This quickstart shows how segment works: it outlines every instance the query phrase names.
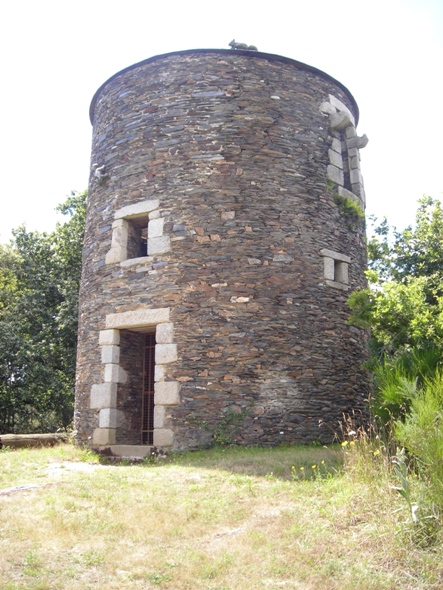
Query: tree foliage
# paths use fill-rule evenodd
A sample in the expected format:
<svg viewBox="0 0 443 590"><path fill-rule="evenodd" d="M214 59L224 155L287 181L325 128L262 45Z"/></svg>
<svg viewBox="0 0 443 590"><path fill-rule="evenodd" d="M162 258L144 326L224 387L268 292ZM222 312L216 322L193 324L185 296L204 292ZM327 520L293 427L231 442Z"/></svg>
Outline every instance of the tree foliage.
<svg viewBox="0 0 443 590"><path fill-rule="evenodd" d="M11 245L0 248L0 433L48 431L68 426L72 420L73 394L77 329L77 308L86 203L86 193L73 194L57 209L69 218L63 225L59 223L52 233L28 232L24 226L14 230Z"/></svg>
<svg viewBox="0 0 443 590"><path fill-rule="evenodd" d="M420 201L414 228L410 227L400 232L390 227L385 218L375 229L375 236L369 241L368 248L370 270L368 274L369 288L352 294L349 301L353 312L351 321L359 325L371 328L373 346L379 355L393 355L412 349L443 348L443 211L441 202L424 196Z"/></svg>

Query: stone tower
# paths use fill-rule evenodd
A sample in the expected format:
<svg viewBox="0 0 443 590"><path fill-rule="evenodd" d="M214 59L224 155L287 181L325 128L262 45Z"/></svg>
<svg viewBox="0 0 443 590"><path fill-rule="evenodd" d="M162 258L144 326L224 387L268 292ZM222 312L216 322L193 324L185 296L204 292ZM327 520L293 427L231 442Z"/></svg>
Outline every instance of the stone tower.
<svg viewBox="0 0 443 590"><path fill-rule="evenodd" d="M152 447L181 450L206 447L218 440L265 445L331 440L343 414L364 415L369 380L360 366L366 357L367 333L347 324L349 291L365 286L366 256L363 213L365 199L358 154L368 139L357 136L358 107L347 89L327 74L286 57L244 50L192 50L156 56L118 72L100 87L92 100L93 148L81 291L75 422L79 441L121 456L144 456Z"/></svg>

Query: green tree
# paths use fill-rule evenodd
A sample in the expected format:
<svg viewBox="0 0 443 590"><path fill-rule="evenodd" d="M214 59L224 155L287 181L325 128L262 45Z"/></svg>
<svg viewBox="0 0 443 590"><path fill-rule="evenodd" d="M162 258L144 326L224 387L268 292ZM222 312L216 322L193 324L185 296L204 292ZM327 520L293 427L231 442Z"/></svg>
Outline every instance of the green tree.
<svg viewBox="0 0 443 590"><path fill-rule="evenodd" d="M14 237L11 246L0 251L0 290L3 283L7 286L1 291L3 306L0 310L0 432L27 432L52 430L68 426L72 420L73 396L77 323L77 306L79 282L81 269L81 252L85 219L86 193L72 195L58 209L70 218L63 224L57 224L55 231L49 234L27 231L23 226L13 232Z"/></svg>
<svg viewBox="0 0 443 590"><path fill-rule="evenodd" d="M349 301L353 314L351 319L353 323L371 328L373 350L379 355L387 354L394 355L409 349L424 349L432 347L443 348L443 210L440 201L424 197L420 200L414 229L410 227L400 232L390 227L385 218L375 229L375 235L368 243L369 265L368 278L369 288L352 294Z"/></svg>

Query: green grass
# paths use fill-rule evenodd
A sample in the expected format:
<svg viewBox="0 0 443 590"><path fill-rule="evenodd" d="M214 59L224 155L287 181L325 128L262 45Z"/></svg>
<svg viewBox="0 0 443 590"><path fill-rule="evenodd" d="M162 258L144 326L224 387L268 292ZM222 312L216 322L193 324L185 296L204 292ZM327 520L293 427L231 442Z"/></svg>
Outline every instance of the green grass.
<svg viewBox="0 0 443 590"><path fill-rule="evenodd" d="M287 588L309 590L429 589L443 587L443 555L440 532L434 530L431 543L417 543L417 535L425 535L411 523L404 500L392 487L398 485L384 453L366 443L344 447L282 447L271 449L220 448L170 457L169 461L130 465L102 465L94 455L67 445L49 449L0 452L0 590L106 589L115 590L160 588L167 589L243 590ZM41 487L1 494L2 490L31 483ZM418 494L420 483L411 477L411 495Z"/></svg>

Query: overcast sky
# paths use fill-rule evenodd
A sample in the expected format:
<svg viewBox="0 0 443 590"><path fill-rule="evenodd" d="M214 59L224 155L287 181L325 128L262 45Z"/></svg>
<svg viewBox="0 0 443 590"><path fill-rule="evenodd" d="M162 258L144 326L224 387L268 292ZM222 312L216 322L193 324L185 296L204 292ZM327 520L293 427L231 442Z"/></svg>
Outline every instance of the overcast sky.
<svg viewBox="0 0 443 590"><path fill-rule="evenodd" d="M424 194L443 199L443 0L303 0L260 2L227 0L216 2L195 0L158 2L134 0L78 0L71 2L40 0L3 0L0 7L1 93L1 193L0 242L9 241L11 229L25 223L29 230L51 231L58 218L53 210L72 191L86 189L89 176L91 133L88 111L93 94L104 81L121 69L152 56L173 51L197 48L227 48L231 39L256 45L260 51L283 55L319 68L343 83L355 97L360 109L359 135L366 133L371 141L362 152L362 168L367 196L367 212L382 217L401 228L413 222L418 198Z"/></svg>

